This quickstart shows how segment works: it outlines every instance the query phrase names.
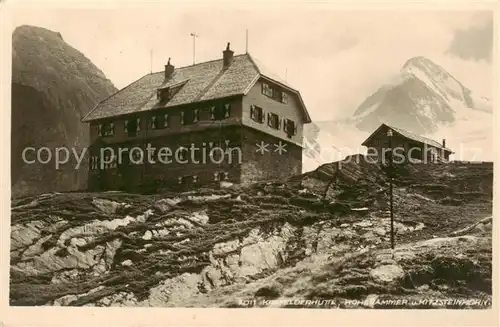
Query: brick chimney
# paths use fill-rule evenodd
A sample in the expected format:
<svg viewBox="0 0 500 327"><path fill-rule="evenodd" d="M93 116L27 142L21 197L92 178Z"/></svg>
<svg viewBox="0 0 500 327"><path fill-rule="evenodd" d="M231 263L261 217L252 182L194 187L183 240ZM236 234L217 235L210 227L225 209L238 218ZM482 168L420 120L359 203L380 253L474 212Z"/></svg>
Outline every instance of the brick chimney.
<svg viewBox="0 0 500 327"><path fill-rule="evenodd" d="M223 51L223 69L227 69L231 63L233 59L233 54L235 53L231 50L230 49L230 44L228 41L227 45L226 50Z"/></svg>
<svg viewBox="0 0 500 327"><path fill-rule="evenodd" d="M174 66L170 64L170 59L169 57L168 62L165 66L165 79L167 79L171 78L174 72L175 67Z"/></svg>
<svg viewBox="0 0 500 327"><path fill-rule="evenodd" d="M445 148L446 148L446 139L442 139L442 147Z"/></svg>

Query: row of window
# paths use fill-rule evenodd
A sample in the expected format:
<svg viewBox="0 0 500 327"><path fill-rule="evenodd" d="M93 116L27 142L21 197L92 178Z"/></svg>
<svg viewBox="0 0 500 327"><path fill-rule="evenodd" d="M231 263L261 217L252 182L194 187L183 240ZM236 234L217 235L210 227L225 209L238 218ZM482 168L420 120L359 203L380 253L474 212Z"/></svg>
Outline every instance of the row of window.
<svg viewBox="0 0 500 327"><path fill-rule="evenodd" d="M281 91L277 88L266 83L262 83L262 94L270 98L285 104L289 103L288 102L288 96L286 92L282 91Z"/></svg>
<svg viewBox="0 0 500 327"><path fill-rule="evenodd" d="M276 113L268 112L266 116L262 108L254 105L250 106L250 113L251 119L259 123L264 123L267 116L267 125L272 128L278 130L282 129L287 135L290 138L297 133L297 126L294 121L286 118L281 118ZM148 123L148 127L153 130L156 130L169 127L170 123L170 114L163 114L161 115L155 115L149 118ZM231 105L227 104L223 106L214 106L210 108L210 120L222 120L231 117ZM181 112L180 117L181 124L186 125L193 124L199 121L199 109L189 109ZM141 122L140 118L129 119L124 121L124 133L132 137L136 136L140 130ZM101 136L113 136L115 132L115 127L113 122L98 125L98 134Z"/></svg>
<svg viewBox="0 0 500 327"><path fill-rule="evenodd" d="M286 118L282 118L278 115L274 113L270 112L267 115L267 125L272 128L278 130L282 129L286 133L289 138L297 134L297 126L294 121ZM266 115L265 116L262 108L254 105L252 105L250 109L250 115L251 119L259 123L264 123Z"/></svg>
<svg viewBox="0 0 500 327"><path fill-rule="evenodd" d="M197 175L193 175L189 176L181 176L177 178L179 184L192 183L197 183L198 179ZM213 173L213 180L216 181L223 181L228 179L229 177L229 173L227 172L221 171L217 171ZM92 164L91 169L95 170L99 169L98 162L98 157L92 157ZM114 163L110 163L105 165L104 169L115 168L116 168L116 160Z"/></svg>
<svg viewBox="0 0 500 327"><path fill-rule="evenodd" d="M103 159L104 164L102 169L110 169L117 168L118 164L117 163L117 157L115 156L105 156L104 161ZM102 168L100 166L101 164L98 156L92 156L91 159L91 170L98 170Z"/></svg>
<svg viewBox="0 0 500 327"><path fill-rule="evenodd" d="M195 162L206 162L212 154L214 160L221 160L222 156L228 156L223 159L232 162L237 162L239 153L241 151L239 147L228 140L218 142L209 142L204 145L194 145L193 152L189 146L180 146L176 149L172 149L169 159L165 158L159 158L159 147L152 147L151 158L153 160L152 164L162 164L161 160L172 160L187 161L192 160ZM143 150L141 151L123 151L120 162L118 162L118 158L116 155L112 156L105 156L103 161L104 163L102 169L113 169L118 167L118 165L130 165L131 163L135 165L148 162L149 158L149 154L147 150ZM90 165L92 170L101 170L99 156L92 156ZM223 153L219 150L211 154L210 155L210 150L216 147L222 149ZM162 156L166 154L163 152Z"/></svg>
<svg viewBox="0 0 500 327"><path fill-rule="evenodd" d="M177 178L178 184L182 184L197 183L198 181L198 176L196 175L191 175L189 176L181 176ZM227 180L229 176L229 172L222 172L218 171L213 173L213 180L216 181L222 181Z"/></svg>
<svg viewBox="0 0 500 327"><path fill-rule="evenodd" d="M231 103L219 106L213 106L209 108L210 112L210 120L223 120L229 118L231 115ZM170 125L170 114L161 114L159 115L154 115L148 119L148 128L154 130L166 128ZM193 124L199 121L199 117L200 109L188 109L190 110L185 110L180 113L180 120L181 124L186 125ZM136 136L140 130L141 122L141 118L133 118L124 121L124 133L132 137ZM115 126L113 122L98 124L98 134L102 137L115 135Z"/></svg>

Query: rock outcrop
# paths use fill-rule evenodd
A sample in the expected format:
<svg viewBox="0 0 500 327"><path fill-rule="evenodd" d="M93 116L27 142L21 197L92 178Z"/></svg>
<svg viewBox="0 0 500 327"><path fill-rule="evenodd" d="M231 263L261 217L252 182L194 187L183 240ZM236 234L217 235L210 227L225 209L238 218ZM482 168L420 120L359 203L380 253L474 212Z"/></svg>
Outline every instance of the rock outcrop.
<svg viewBox="0 0 500 327"><path fill-rule="evenodd" d="M403 288L434 291L467 294L491 295L491 272L487 269L491 254L491 220L480 220L481 228L468 228L481 218L491 215L491 194L478 192L463 198L452 180L461 174L459 186L472 189L482 184L462 184L469 169L476 175L480 169L491 172L491 167L450 166L446 175L436 171L451 190L447 196L453 199L460 197L460 205L443 205L430 188L420 188L408 176L399 178L394 189L396 250L390 253L390 222L386 207L387 192L381 167L347 168L331 183L321 184L320 175L310 174L288 183L259 183L244 187L236 186L154 195L134 195L123 193L57 193L14 200L12 210L10 303L14 305L115 306L241 306L235 298L272 297L288 299L299 296L308 298L363 299L369 295L397 294ZM452 268L469 261L467 270L457 277L443 277L443 268L451 274ZM412 171L423 175L418 180L425 183L425 170L415 166ZM449 237L466 228L466 236ZM432 274L424 275L429 266L434 268ZM471 282L469 272L475 276L477 284ZM451 279L464 281L454 285Z"/></svg>

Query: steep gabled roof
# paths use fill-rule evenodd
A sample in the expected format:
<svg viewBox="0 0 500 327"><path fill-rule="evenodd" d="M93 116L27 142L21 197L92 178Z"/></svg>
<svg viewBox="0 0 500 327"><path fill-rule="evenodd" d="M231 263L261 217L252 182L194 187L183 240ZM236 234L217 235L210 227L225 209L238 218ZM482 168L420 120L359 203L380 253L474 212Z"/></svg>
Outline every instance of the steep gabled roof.
<svg viewBox="0 0 500 327"><path fill-rule="evenodd" d="M265 74L249 54L234 56L232 62L227 69L223 69L223 59L205 62L175 69L172 77L165 81L163 71L146 75L102 101L90 112L83 118L83 122L146 111L154 109L173 107L180 105L246 94L259 78L266 78L278 84L296 94L300 102L306 123L311 121L309 115L299 92L283 82ZM168 102L160 105L157 99L157 88L181 87Z"/></svg>
<svg viewBox="0 0 500 327"><path fill-rule="evenodd" d="M434 140L418 135L397 127L391 126L387 124L383 124L373 132L362 144L362 145L366 146L375 135L379 133L382 129L389 128L400 135L408 139L434 147L453 153L454 152L450 149L442 146L442 144Z"/></svg>

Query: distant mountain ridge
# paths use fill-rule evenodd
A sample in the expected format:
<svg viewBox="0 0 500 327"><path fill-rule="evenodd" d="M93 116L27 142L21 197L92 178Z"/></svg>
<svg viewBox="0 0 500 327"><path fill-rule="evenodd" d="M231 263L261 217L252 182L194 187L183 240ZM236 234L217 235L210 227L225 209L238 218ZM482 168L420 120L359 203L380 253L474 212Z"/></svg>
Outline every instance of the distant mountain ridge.
<svg viewBox="0 0 500 327"><path fill-rule="evenodd" d="M97 67L80 52L69 45L64 41L61 34L44 28L24 25L15 29L12 38L12 121L11 156L11 175L12 195L16 196L53 191L62 191L85 188L87 175L85 166L76 171L69 164L59 171L55 170L54 161L44 165L25 164L22 158L22 151L27 147L39 148L44 146L49 148L64 147L82 149L88 145L88 128L80 119L101 100L117 91L115 87Z"/></svg>

